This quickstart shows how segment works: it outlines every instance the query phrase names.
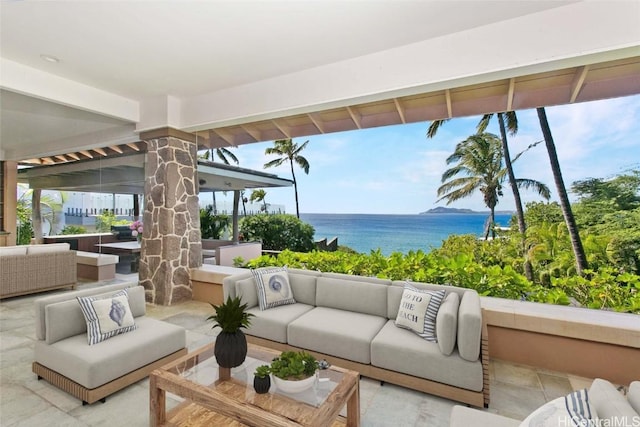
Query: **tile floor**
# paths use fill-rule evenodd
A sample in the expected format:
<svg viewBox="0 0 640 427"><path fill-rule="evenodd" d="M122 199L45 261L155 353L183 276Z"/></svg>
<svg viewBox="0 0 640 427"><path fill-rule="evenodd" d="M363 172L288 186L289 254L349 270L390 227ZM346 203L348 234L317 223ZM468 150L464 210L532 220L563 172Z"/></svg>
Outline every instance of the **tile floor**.
<svg viewBox="0 0 640 427"><path fill-rule="evenodd" d="M11 298L0 301L0 426L128 426L148 426L148 380L143 380L108 397L106 402L85 406L78 400L43 381L38 381L31 371L35 338L33 300L45 294ZM492 360L490 365L491 397L490 411L520 420L545 402L566 394L573 390L588 387L592 380L564 374ZM362 426L398 427L405 426L448 426L450 412L455 402L389 384L382 386L376 381L364 377L361 381L361 398ZM187 338L189 349L195 349L214 340L217 333L205 319L212 311L207 303L191 302L169 307L147 305L147 315L183 326L188 330ZM79 284L79 288L96 286L114 282L137 280L137 275L118 275L115 281ZM47 294L64 291L52 291Z"/></svg>

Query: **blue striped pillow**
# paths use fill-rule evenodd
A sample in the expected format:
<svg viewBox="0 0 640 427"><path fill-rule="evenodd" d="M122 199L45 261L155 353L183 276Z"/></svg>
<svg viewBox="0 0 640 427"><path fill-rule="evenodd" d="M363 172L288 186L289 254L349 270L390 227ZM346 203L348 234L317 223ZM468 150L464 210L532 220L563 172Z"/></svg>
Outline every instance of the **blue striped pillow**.
<svg viewBox="0 0 640 427"><path fill-rule="evenodd" d="M296 302L289 282L287 268L286 267L268 267L251 270L255 280L258 299L260 310L264 310L282 305L293 304Z"/></svg>
<svg viewBox="0 0 640 427"><path fill-rule="evenodd" d="M128 295L126 290L121 290L109 296L103 297L77 297L81 309L86 321L87 329L88 344L93 345L119 334L131 331L137 328L135 324L128 300Z"/></svg>
<svg viewBox="0 0 640 427"><path fill-rule="evenodd" d="M408 284L405 284L397 316L395 322L396 326L411 330L427 341L437 343L436 330L436 319L439 308L445 296L445 290L434 291L420 290Z"/></svg>

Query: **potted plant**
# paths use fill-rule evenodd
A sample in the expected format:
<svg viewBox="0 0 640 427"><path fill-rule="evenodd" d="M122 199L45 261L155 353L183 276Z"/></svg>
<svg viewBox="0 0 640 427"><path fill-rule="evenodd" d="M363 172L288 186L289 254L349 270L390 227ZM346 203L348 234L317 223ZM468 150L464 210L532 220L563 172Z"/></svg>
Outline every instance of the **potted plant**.
<svg viewBox="0 0 640 427"><path fill-rule="evenodd" d="M222 304L218 306L211 304L216 313L206 319L215 322L212 328L220 327L221 331L216 340L214 348L214 353L219 366L226 368L231 368L239 366L244 362L247 352L247 343L245 335L240 329L250 327L250 319L254 315L246 312L247 308L247 304L241 304L241 297L229 298Z"/></svg>
<svg viewBox="0 0 640 427"><path fill-rule="evenodd" d="M257 367L254 373L254 381L253 383L256 393L261 394L267 393L269 390L271 385L270 376L270 367L267 365L262 365Z"/></svg>
<svg viewBox="0 0 640 427"><path fill-rule="evenodd" d="M313 385L315 381L315 374L318 368L318 363L314 356L303 351L297 352L291 351L287 351L272 360L270 367L270 371L274 377L274 382L277 387L284 392L291 393L299 392L307 389Z"/></svg>

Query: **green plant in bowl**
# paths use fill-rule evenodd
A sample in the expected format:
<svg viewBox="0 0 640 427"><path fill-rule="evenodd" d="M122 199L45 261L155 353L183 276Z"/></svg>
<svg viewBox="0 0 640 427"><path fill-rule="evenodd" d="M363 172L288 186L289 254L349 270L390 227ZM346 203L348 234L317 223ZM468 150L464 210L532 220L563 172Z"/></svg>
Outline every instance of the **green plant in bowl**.
<svg viewBox="0 0 640 427"><path fill-rule="evenodd" d="M285 351L279 356L273 359L271 363L270 370L273 375L281 379L293 381L306 379L314 375L318 368L318 363L314 356L304 351L299 352L289 351Z"/></svg>

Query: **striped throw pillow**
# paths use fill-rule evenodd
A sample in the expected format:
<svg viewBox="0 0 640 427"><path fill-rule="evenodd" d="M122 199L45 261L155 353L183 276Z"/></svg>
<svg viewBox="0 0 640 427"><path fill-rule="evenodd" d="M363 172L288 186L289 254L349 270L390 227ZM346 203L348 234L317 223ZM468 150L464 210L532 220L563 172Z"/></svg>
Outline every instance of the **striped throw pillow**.
<svg viewBox="0 0 640 427"><path fill-rule="evenodd" d="M129 304L127 290L121 290L109 296L103 297L76 297L79 303L87 325L87 336L89 345L93 345L117 335L131 331L137 328Z"/></svg>
<svg viewBox="0 0 640 427"><path fill-rule="evenodd" d="M437 343L436 330L436 317L440 306L445 296L445 290L434 291L420 290L408 284L405 284L397 316L395 322L396 326L411 330L427 341Z"/></svg>
<svg viewBox="0 0 640 427"><path fill-rule="evenodd" d="M286 267L268 267L251 270L256 283L256 288L260 310L264 310L282 305L293 304L296 302L288 279L288 272Z"/></svg>

